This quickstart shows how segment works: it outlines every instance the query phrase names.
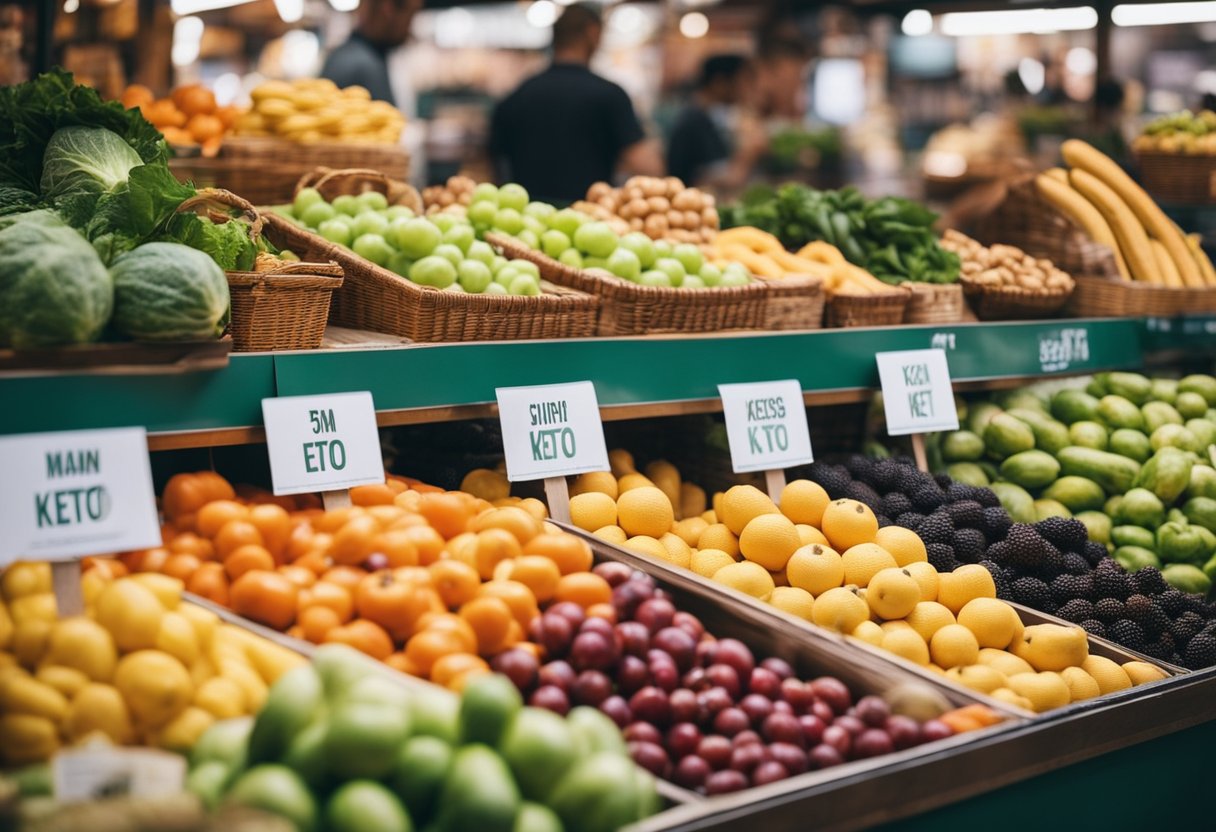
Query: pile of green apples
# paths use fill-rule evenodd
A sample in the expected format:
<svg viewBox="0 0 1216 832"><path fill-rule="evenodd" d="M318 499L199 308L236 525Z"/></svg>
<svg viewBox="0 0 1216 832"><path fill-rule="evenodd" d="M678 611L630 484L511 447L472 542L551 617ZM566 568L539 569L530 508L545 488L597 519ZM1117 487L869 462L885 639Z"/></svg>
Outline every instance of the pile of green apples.
<svg viewBox="0 0 1216 832"><path fill-rule="evenodd" d="M456 293L532 296L541 294L539 269L527 260L506 260L487 243L479 239L474 227L467 218L451 213L417 217L408 207L388 204L384 195L374 190L355 195L341 195L328 202L315 188L300 189L292 204L276 206L276 212L332 242L348 248L364 259L388 269L417 284Z"/></svg>

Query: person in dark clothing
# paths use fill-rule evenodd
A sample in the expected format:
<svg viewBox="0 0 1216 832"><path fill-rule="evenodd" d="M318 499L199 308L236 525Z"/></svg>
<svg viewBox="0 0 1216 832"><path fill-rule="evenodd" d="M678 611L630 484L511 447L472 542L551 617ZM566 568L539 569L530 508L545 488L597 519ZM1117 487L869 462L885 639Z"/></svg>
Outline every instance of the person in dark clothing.
<svg viewBox="0 0 1216 832"><path fill-rule="evenodd" d="M740 187L747 181L757 160L767 147L767 136L754 120L747 118L735 119L733 109L745 99L751 69L747 59L738 55L717 55L704 60L691 104L678 117L670 136L667 153L668 174L681 178L687 185L708 186L729 190ZM737 136L731 136L732 128L738 130Z"/></svg>
<svg viewBox="0 0 1216 832"><path fill-rule="evenodd" d="M603 26L599 13L589 6L573 5L568 7L553 25L552 62L547 69L527 80L496 106L491 120L489 152L500 182L513 181L525 187L534 198L563 203L584 199L589 186L599 181L611 181L617 173L661 175L663 163L655 143L647 139L627 93L621 87L591 72L588 66L599 44Z"/></svg>
<svg viewBox="0 0 1216 832"><path fill-rule="evenodd" d="M389 52L408 40L413 19L423 0L363 0L358 9L356 26L349 39L327 56L321 72L322 77L330 79L340 87L356 85L366 88L374 99L396 104L389 79L387 58Z"/></svg>

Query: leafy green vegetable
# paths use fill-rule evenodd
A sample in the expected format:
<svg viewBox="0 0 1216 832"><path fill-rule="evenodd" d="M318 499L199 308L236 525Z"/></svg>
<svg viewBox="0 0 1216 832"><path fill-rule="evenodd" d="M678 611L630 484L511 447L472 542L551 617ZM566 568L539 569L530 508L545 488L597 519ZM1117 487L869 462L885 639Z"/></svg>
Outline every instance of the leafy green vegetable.
<svg viewBox="0 0 1216 832"><path fill-rule="evenodd" d="M79 228L84 226L93 214L99 199L125 185L130 170L142 164L141 157L115 133L103 128L75 126L60 129L53 134L47 145L40 183L40 190L43 197L60 210L69 223Z"/></svg>
<svg viewBox="0 0 1216 832"><path fill-rule="evenodd" d="M154 163L133 168L127 180L114 191L99 198L92 216L84 227L85 233L107 263L113 262L114 258L146 241L159 238L182 202L195 194L194 189L177 181L166 167Z"/></svg>
<svg viewBox="0 0 1216 832"><path fill-rule="evenodd" d="M30 211L37 207L39 202L37 194L20 188L9 186L0 186L0 216Z"/></svg>
<svg viewBox="0 0 1216 832"><path fill-rule="evenodd" d="M180 340L213 338L221 334L228 320L230 300L227 280L223 272L211 258L199 251L176 243L152 242L141 246L118 257L110 271L114 282L114 309L112 325L117 333L140 340Z"/></svg>

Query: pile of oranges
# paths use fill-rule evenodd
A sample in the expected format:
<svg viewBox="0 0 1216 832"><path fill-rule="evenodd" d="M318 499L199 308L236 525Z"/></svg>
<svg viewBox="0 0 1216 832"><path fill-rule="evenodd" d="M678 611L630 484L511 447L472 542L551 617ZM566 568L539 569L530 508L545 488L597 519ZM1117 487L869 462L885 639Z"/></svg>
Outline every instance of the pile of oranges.
<svg viewBox="0 0 1216 832"><path fill-rule="evenodd" d="M471 674L488 672L490 659L508 648L524 648L540 658L541 647L527 640L528 626L548 603L574 602L589 615L616 621L608 582L592 572L593 556L586 542L547 523L541 501L506 498L492 503L463 492L448 492L414 481L392 477L384 484L351 489L352 507L323 511L312 498L277 498L259 491L238 493L217 473L175 475L163 494L163 546L119 555L118 561L92 560L93 568L124 572L160 572L183 580L187 590L260 623L314 643L343 642L401 670L459 691Z"/></svg>
<svg viewBox="0 0 1216 832"><path fill-rule="evenodd" d="M127 87L119 99L125 108L138 108L146 119L161 131L170 145L179 146L199 145L203 156L216 156L224 137L233 126L242 111L236 106L218 106L213 92L198 84L187 84L174 89L168 98L156 99L152 91L146 86L134 84Z"/></svg>

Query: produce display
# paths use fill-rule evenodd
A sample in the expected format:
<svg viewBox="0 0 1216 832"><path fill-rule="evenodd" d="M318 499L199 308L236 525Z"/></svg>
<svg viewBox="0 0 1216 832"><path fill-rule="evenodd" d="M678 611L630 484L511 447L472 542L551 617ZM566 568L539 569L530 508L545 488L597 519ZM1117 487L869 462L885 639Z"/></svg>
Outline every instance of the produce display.
<svg viewBox="0 0 1216 832"><path fill-rule="evenodd" d="M9 766L46 761L60 748L101 740L116 745L143 744L187 753L215 722L257 712L267 697L267 687L304 662L300 656L232 625L221 623L215 614L181 600L182 582L164 575L146 574L123 577L122 565L106 561L87 573L82 581L87 615L59 619L51 584L51 569L47 563L13 563L0 576L0 761Z"/></svg>
<svg viewBox="0 0 1216 832"><path fill-rule="evenodd" d="M844 294L869 295L892 291L889 286L863 269L848 262L838 248L822 241L809 242L796 253L787 252L777 237L759 229L745 226L725 230L719 233L711 245L712 250L725 262L740 262L755 275L776 279L787 277L810 276L820 277L829 296Z"/></svg>
<svg viewBox="0 0 1216 832"><path fill-rule="evenodd" d="M327 142L366 144L395 144L399 142L405 121L401 113L388 102L372 100L367 89L357 85L340 89L328 79L297 79L290 82L273 80L264 82L251 90L252 108L236 120L234 134L244 136L269 136L302 143Z"/></svg>
<svg viewBox="0 0 1216 832"><path fill-rule="evenodd" d="M1159 117L1148 123L1133 143L1133 150L1140 151L1194 155L1216 155L1216 113L1205 109L1197 113L1185 110L1178 113Z"/></svg>
<svg viewBox="0 0 1216 832"><path fill-rule="evenodd" d="M1038 296L1071 292L1075 284L1070 276L1054 266L1050 260L1033 258L1014 246L998 244L988 248L952 228L944 234L941 243L942 247L958 255L961 262L960 281L994 289L1014 289Z"/></svg>
<svg viewBox="0 0 1216 832"><path fill-rule="evenodd" d="M233 127L242 110L232 105L220 107L211 91L200 84L183 85L173 90L167 98L157 99L148 87L133 83L125 89L119 100L128 109L137 108L145 118L162 133L169 144L176 147L198 146L203 156L212 157L218 153L224 137Z"/></svg>
<svg viewBox="0 0 1216 832"><path fill-rule="evenodd" d="M688 187L677 177L659 177L633 176L619 190L604 182L595 183L589 188L586 199L587 207L592 212L604 211L608 214L598 218L609 220L615 217L623 223L622 230L641 232L655 240L667 240L677 243L703 243L711 241L719 226L719 217L713 196L696 188ZM596 204L600 209L590 208Z"/></svg>
<svg viewBox="0 0 1216 832"><path fill-rule="evenodd" d="M940 246L932 227L938 216L917 203L898 197L868 200L852 187L836 191L818 191L796 183L788 183L774 190L765 186L750 189L738 204L722 208L723 227L752 226L777 236L787 249L797 249L809 242L819 240L836 246L847 260L887 283L896 284L908 281L940 284L956 282L960 268L959 257Z"/></svg>
<svg viewBox="0 0 1216 832"><path fill-rule="evenodd" d="M473 179L462 175L451 176L444 185L434 185L424 188L421 195L427 214L438 212L456 205L461 205L467 207L471 203L473 194L477 184Z"/></svg>
<svg viewBox="0 0 1216 832"><path fill-rule="evenodd" d="M1041 196L1095 240L1110 247L1115 253L1121 278L1165 286L1198 288L1216 286L1216 271L1196 239L1186 236L1140 186L1111 159L1083 141L1071 139L1062 144L1062 155L1071 170L1055 169L1037 175L1035 183Z"/></svg>
<svg viewBox="0 0 1216 832"><path fill-rule="evenodd" d="M353 649L330 645L318 650L312 663L293 670L273 686L253 723L232 721L213 726L193 749L187 788L210 806L245 806L284 816L298 832L323 829L333 832L408 832L413 829L560 832L610 832L653 814L660 806L653 779L630 762L616 725L594 709L578 708L564 719L544 710L523 706L516 688L503 676L485 675L471 683L461 696L407 685L378 673Z"/></svg>

